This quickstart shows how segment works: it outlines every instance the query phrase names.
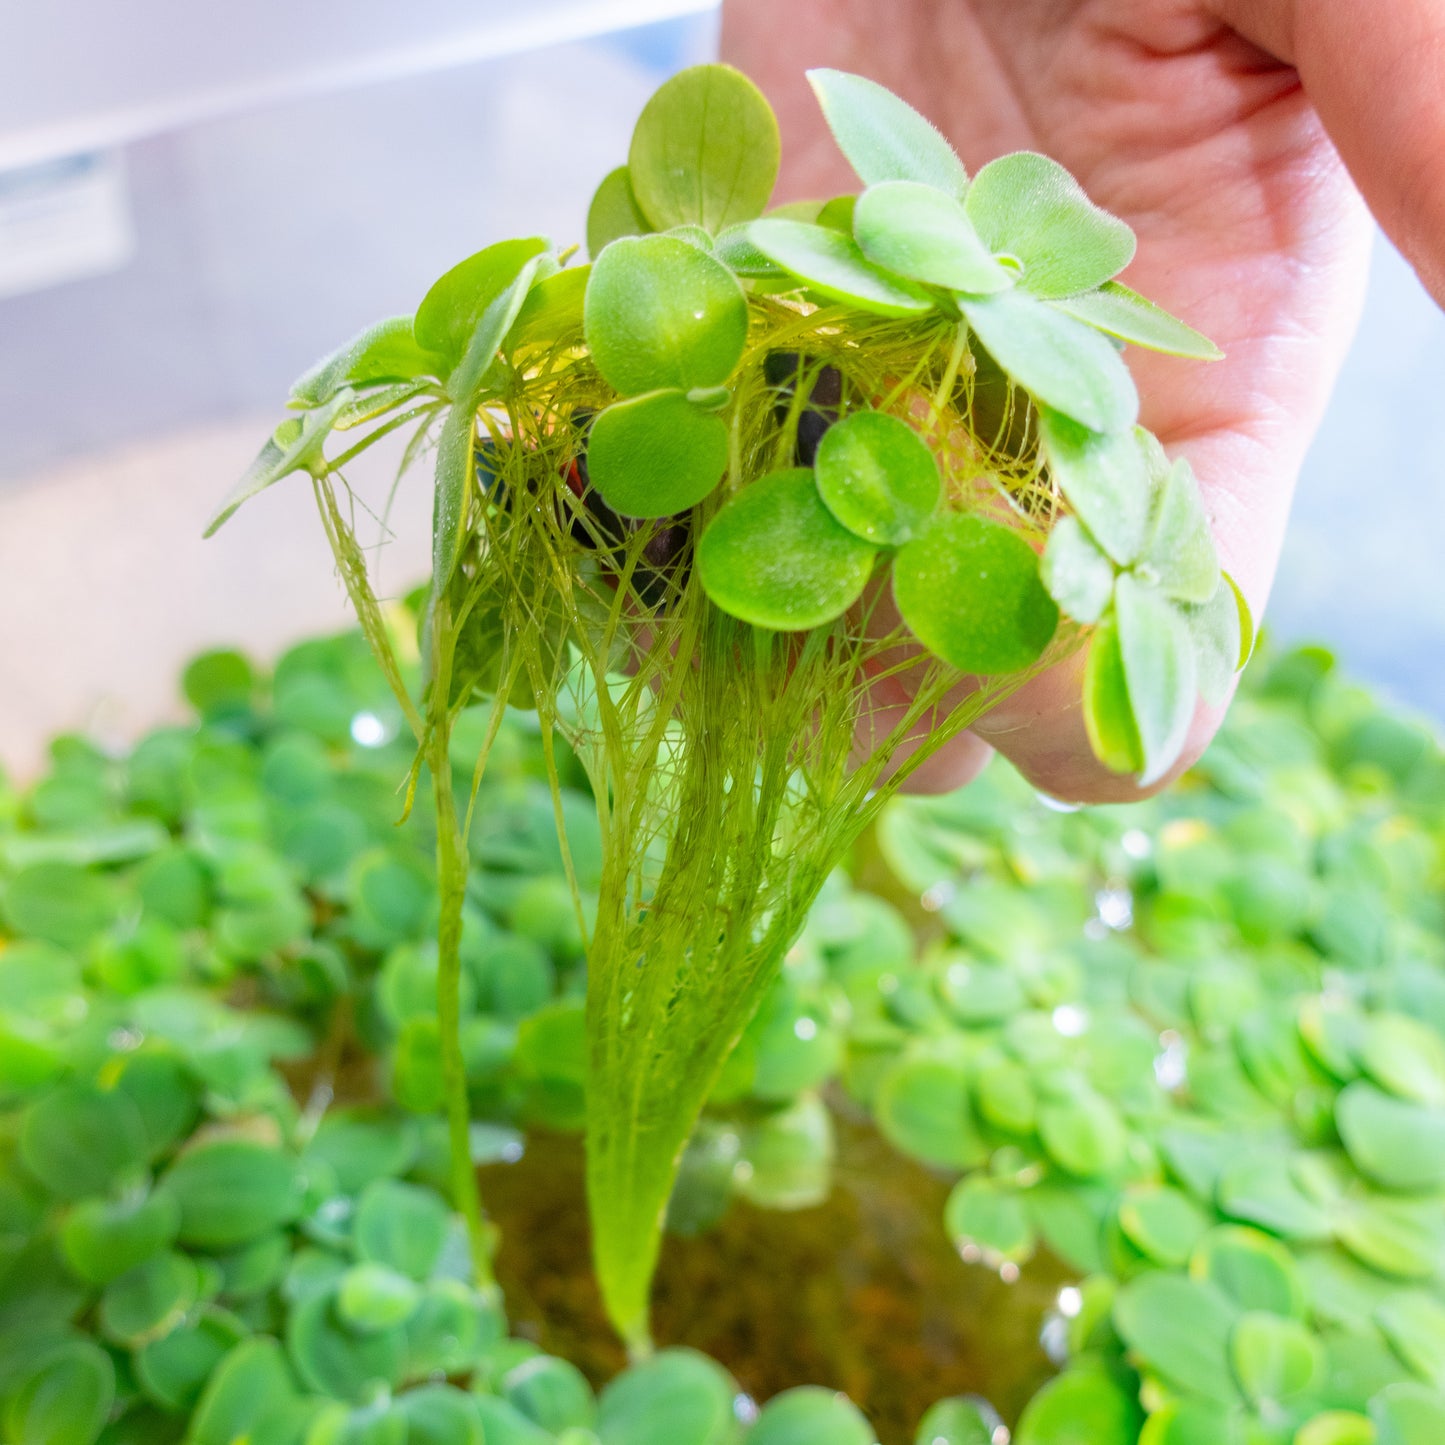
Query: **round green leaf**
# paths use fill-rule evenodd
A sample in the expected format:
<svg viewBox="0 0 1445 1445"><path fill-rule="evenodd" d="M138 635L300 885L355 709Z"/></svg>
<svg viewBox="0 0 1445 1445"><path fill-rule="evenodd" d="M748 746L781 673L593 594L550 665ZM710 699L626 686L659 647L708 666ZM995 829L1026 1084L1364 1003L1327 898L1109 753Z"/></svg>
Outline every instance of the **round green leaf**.
<svg viewBox="0 0 1445 1445"><path fill-rule="evenodd" d="M1281 1402L1306 1390L1321 1369L1321 1353L1318 1341L1301 1322L1264 1312L1244 1314L1235 1325L1230 1340L1230 1355L1235 1377L1244 1395L1253 1403Z"/></svg>
<svg viewBox="0 0 1445 1445"><path fill-rule="evenodd" d="M969 1258L970 1250L980 1252L989 1263L997 1260L1024 1261L1031 1256L1035 1247L1035 1234L1022 1199L1017 1190L985 1176L975 1175L963 1180L953 1189L945 1206L945 1225L956 1246Z"/></svg>
<svg viewBox="0 0 1445 1445"><path fill-rule="evenodd" d="M1432 1028L1418 1020L1397 1014L1375 1016L1367 1022L1360 1052L1360 1062L1372 1079L1395 1095L1426 1105L1445 1104L1445 1040Z"/></svg>
<svg viewBox="0 0 1445 1445"><path fill-rule="evenodd" d="M343 1193L355 1194L376 1179L401 1175L415 1162L418 1145L416 1129L412 1121L378 1110L356 1109L337 1109L325 1115L305 1149L303 1160L308 1166L318 1162L334 1172L338 1187Z"/></svg>
<svg viewBox="0 0 1445 1445"><path fill-rule="evenodd" d="M722 262L676 236L658 235L618 239L595 259L588 279L584 307L585 334L592 358L605 380L625 397L664 389L687 390L725 385L743 353L748 325L747 303L738 281Z"/></svg>
<svg viewBox="0 0 1445 1445"><path fill-rule="evenodd" d="M173 1195L163 1189L149 1194L128 1197L117 1201L94 1199L79 1203L66 1218L59 1237L66 1263L80 1278L100 1286L143 1263L166 1248L177 1238L180 1222L180 1208Z"/></svg>
<svg viewBox="0 0 1445 1445"><path fill-rule="evenodd" d="M1439 1188L1445 1181L1445 1109L1426 1107L1388 1095L1371 1083L1357 1080L1342 1091L1335 1106L1335 1119L1346 1149L1360 1171L1389 1189L1416 1191Z"/></svg>
<svg viewBox="0 0 1445 1445"><path fill-rule="evenodd" d="M1292 1445L1376 1445L1377 1436L1374 1424L1366 1417L1352 1411L1331 1410L1314 1417L1303 1425L1296 1435Z"/></svg>
<svg viewBox="0 0 1445 1445"><path fill-rule="evenodd" d="M128 1055L112 1064L114 1092L130 1101L139 1116L144 1134L146 1158L153 1158L169 1149L190 1133L200 1112L201 1090L196 1078L180 1060L168 1052L147 1050Z"/></svg>
<svg viewBox="0 0 1445 1445"><path fill-rule="evenodd" d="M1388 1385L1369 1401L1369 1414L1377 1429L1377 1445L1433 1445L1445 1437L1445 1401L1439 1394L1412 1383Z"/></svg>
<svg viewBox="0 0 1445 1445"><path fill-rule="evenodd" d="M383 1178L369 1185L359 1199L353 1226L353 1239L358 1258L387 1266L414 1280L426 1280L436 1267L445 1244L451 1215L439 1196L419 1186Z"/></svg>
<svg viewBox="0 0 1445 1445"><path fill-rule="evenodd" d="M569 1428L590 1429L597 1420L597 1409L590 1385L578 1369L567 1360L547 1355L537 1355L511 1368L502 1381L501 1393L505 1399L530 1420L555 1434Z"/></svg>
<svg viewBox="0 0 1445 1445"><path fill-rule="evenodd" d="M204 653L190 660L182 675L182 689L187 699L200 715L208 718L242 710L249 706L256 683L255 673L248 658L236 650L224 649Z"/></svg>
<svg viewBox="0 0 1445 1445"><path fill-rule="evenodd" d="M697 545L699 575L711 600L725 612L757 626L788 631L806 630L838 618L861 594L874 565L875 549L839 525L820 498L811 470L793 469L766 475L738 491L713 519Z"/></svg>
<svg viewBox="0 0 1445 1445"><path fill-rule="evenodd" d="M1085 1090L1073 1092L1066 1097L1048 1100L1040 1104L1038 1118L1039 1138L1053 1161L1069 1173L1081 1178L1090 1178L1111 1173L1123 1162L1126 1140L1125 1130L1117 1111L1109 1100Z"/></svg>
<svg viewBox="0 0 1445 1445"><path fill-rule="evenodd" d="M858 200L853 215L853 234L864 255L875 264L911 280L959 292L981 295L1006 290L1014 284L1014 272L997 262L980 240L959 201L931 186L911 181L889 181L868 188Z"/></svg>
<svg viewBox="0 0 1445 1445"><path fill-rule="evenodd" d="M0 914L14 934L51 942L63 948L79 949L94 936L103 932L114 919L120 901L107 878L71 864L40 862L20 870L9 879L0 898Z"/></svg>
<svg viewBox="0 0 1445 1445"><path fill-rule="evenodd" d="M337 1315L344 1324L357 1333L370 1333L391 1329L404 1323L414 1311L420 1298L420 1289L414 1281L387 1266L368 1262L355 1265L341 1277L336 1302Z"/></svg>
<svg viewBox="0 0 1445 1445"><path fill-rule="evenodd" d="M1175 600L1201 605L1209 601L1220 587L1221 575L1215 548L1199 488L1187 460L1182 458L1169 465L1158 457L1149 538L1138 565L1165 595Z"/></svg>
<svg viewBox="0 0 1445 1445"><path fill-rule="evenodd" d="M830 1112L816 1095L799 1098L790 1107L773 1112L750 1124L744 1132L740 1154L746 1166L733 1183L738 1194L763 1208L785 1210L808 1208L823 1202L831 1189L836 1146Z"/></svg>
<svg viewBox="0 0 1445 1445"><path fill-rule="evenodd" d="M417 309L413 327L416 344L441 358L448 371L462 358L485 311L517 278L527 262L547 251L549 243L543 237L502 241L485 248L452 268L434 283Z"/></svg>
<svg viewBox="0 0 1445 1445"><path fill-rule="evenodd" d="M780 144L777 122L765 97L743 73L725 65L709 64L686 68L663 84L648 101L637 122L629 149L628 172L639 208L657 230L693 223L714 234L729 225L761 215L771 194L779 166Z"/></svg>
<svg viewBox="0 0 1445 1445"><path fill-rule="evenodd" d="M906 544L893 559L893 590L900 617L929 650L963 672L995 676L1024 669L1038 659L1056 631L1059 610L1042 585L1037 556L1022 537L1004 525L975 515L953 514L939 518L924 534Z"/></svg>
<svg viewBox="0 0 1445 1445"><path fill-rule="evenodd" d="M1014 1445L1135 1445L1142 1418L1136 1402L1102 1368L1081 1363L1048 1383L1028 1402L1013 1438Z"/></svg>
<svg viewBox="0 0 1445 1445"><path fill-rule="evenodd" d="M109 1192L117 1182L142 1171L147 1154L147 1139L142 1121L131 1099L118 1090L103 1091L85 1083L64 1083L34 1102L25 1114L20 1132L19 1154L27 1169L53 1193L72 1200Z"/></svg>
<svg viewBox="0 0 1445 1445"><path fill-rule="evenodd" d="M1424 1279L1436 1273L1443 1248L1441 1225L1435 1203L1368 1196L1337 1208L1332 1218L1336 1238L1351 1255L1378 1272L1406 1279Z"/></svg>
<svg viewBox="0 0 1445 1445"><path fill-rule="evenodd" d="M115 1372L110 1357L92 1342L76 1340L58 1350L8 1398L4 1414L7 1438L28 1445L90 1445L98 1438L115 1398Z"/></svg>
<svg viewBox="0 0 1445 1445"><path fill-rule="evenodd" d="M220 1363L246 1333L239 1320L221 1311L210 1311L193 1324L182 1325L160 1338L149 1341L136 1351L133 1361L137 1378L146 1394L168 1411L188 1411L196 1404L207 1381Z"/></svg>
<svg viewBox="0 0 1445 1445"><path fill-rule="evenodd" d="M1328 1213L1301 1189L1291 1170L1289 1158L1277 1152L1246 1155L1229 1163L1220 1174L1217 1187L1217 1202L1223 1214L1255 1224L1287 1239L1325 1239L1331 1231Z"/></svg>
<svg viewBox="0 0 1445 1445"><path fill-rule="evenodd" d="M772 217L751 223L746 234L757 250L819 294L872 314L898 317L921 316L934 309L935 302L923 288L889 273L869 260L851 237L823 225Z"/></svg>
<svg viewBox="0 0 1445 1445"><path fill-rule="evenodd" d="M633 192L628 167L624 165L616 168L605 176L595 192L588 210L586 222L586 241L589 255L595 258L612 241L623 237L641 235L654 229L640 210Z"/></svg>
<svg viewBox="0 0 1445 1445"><path fill-rule="evenodd" d="M881 85L866 78L837 70L818 68L806 73L840 150L866 185L895 180L922 182L955 197L963 195L968 178L964 166L945 138L926 118Z"/></svg>
<svg viewBox="0 0 1445 1445"><path fill-rule="evenodd" d="M407 1420L407 1445L484 1445L482 1419L474 1397L456 1387L445 1384L429 1384L402 1394L396 1405Z"/></svg>
<svg viewBox="0 0 1445 1445"><path fill-rule="evenodd" d="M400 1327L361 1333L348 1329L336 1311L336 1295L328 1291L309 1296L294 1307L287 1323L286 1340L290 1357L302 1382L312 1389L353 1403L361 1403L379 1386L394 1386L402 1376L405 1354L405 1337Z"/></svg>
<svg viewBox="0 0 1445 1445"><path fill-rule="evenodd" d="M971 1120L968 1074L964 1065L957 1060L903 1057L893 1064L884 1076L873 1106L878 1127L888 1141L905 1153L938 1167L965 1168L980 1163L988 1152Z"/></svg>
<svg viewBox="0 0 1445 1445"><path fill-rule="evenodd" d="M721 417L701 411L680 391L666 389L612 404L596 417L589 435L587 458L590 482L619 515L648 519L663 518L687 511L716 488L728 464L728 427Z"/></svg>
<svg viewBox="0 0 1445 1445"><path fill-rule="evenodd" d="M1119 1203L1119 1224L1124 1235L1150 1260L1161 1265L1175 1267L1186 1264L1209 1224L1210 1217L1182 1191L1166 1185L1137 1186L1127 1191Z"/></svg>
<svg viewBox="0 0 1445 1445"><path fill-rule="evenodd" d="M969 186L965 199L967 213L985 244L995 252L1011 255L1023 264L1022 285L1039 297L1068 297L1100 286L1121 271L1134 256L1135 237L1128 225L1093 204L1070 173L1047 156L1025 151L1002 156L981 168Z"/></svg>
<svg viewBox="0 0 1445 1445"><path fill-rule="evenodd" d="M1375 1319L1396 1354L1425 1380L1439 1388L1445 1385L1445 1306L1429 1294L1419 1290L1401 1290L1391 1294L1375 1311Z"/></svg>
<svg viewBox="0 0 1445 1445"><path fill-rule="evenodd" d="M981 298L964 298L959 302L966 318L1000 368L1032 397L1095 432L1122 432L1133 425L1138 415L1138 396L1130 372L1113 345L1099 333L1023 291L1016 289Z"/></svg>
<svg viewBox="0 0 1445 1445"><path fill-rule="evenodd" d="M1117 1293L1113 1313L1115 1327L1134 1356L1177 1388L1226 1404L1238 1398L1227 1352L1238 1311L1214 1286L1162 1272L1149 1272L1129 1282Z"/></svg>
<svg viewBox="0 0 1445 1445"><path fill-rule="evenodd" d="M241 1342L233 1348L207 1382L190 1424L190 1441L195 1445L232 1445L239 1439L244 1439L260 1420L294 1400L299 1392L281 1347L276 1340L262 1336Z"/></svg>
<svg viewBox="0 0 1445 1445"><path fill-rule="evenodd" d="M815 1386L805 1386L788 1390L767 1402L748 1436L749 1445L874 1445L875 1436L872 1428L854 1405L839 1393Z"/></svg>
<svg viewBox="0 0 1445 1445"><path fill-rule="evenodd" d="M941 496L941 482L937 460L923 438L903 420L879 411L861 409L828 429L818 446L815 463L818 494L837 521L855 535L878 546L899 546L918 533L937 510Z"/></svg>
<svg viewBox="0 0 1445 1445"><path fill-rule="evenodd" d="M665 1350L615 1378L601 1393L596 1430L603 1445L730 1445L739 1435L734 1408L737 1387L724 1370L707 1357L688 1349Z"/></svg>
<svg viewBox="0 0 1445 1445"><path fill-rule="evenodd" d="M937 1402L926 1412L917 1429L914 1445L992 1445L1000 1437L996 1434L1000 1422L996 1413L983 1402L963 1397L954 1397Z"/></svg>
<svg viewBox="0 0 1445 1445"><path fill-rule="evenodd" d="M1248 1227L1227 1225L1211 1229L1200 1241L1188 1266L1191 1276L1214 1284L1243 1310L1265 1310L1282 1316L1303 1317L1306 1305L1306 1290L1293 1254L1275 1238Z"/></svg>
<svg viewBox="0 0 1445 1445"><path fill-rule="evenodd" d="M164 1336L179 1324L198 1299L201 1281L196 1264L184 1254L168 1252L153 1257L110 1283L100 1298L99 1317L101 1329L108 1338L133 1347Z"/></svg>
<svg viewBox="0 0 1445 1445"><path fill-rule="evenodd" d="M205 1249L230 1249L246 1243L296 1218L302 1207L302 1182L295 1162L280 1150L246 1138L220 1138L202 1142L180 1155L165 1176L165 1185L178 1201L181 1211L180 1239L183 1243Z"/></svg>
<svg viewBox="0 0 1445 1445"><path fill-rule="evenodd" d="M437 1375L459 1375L470 1371L503 1334L504 1324L497 1304L458 1280L438 1279L425 1286L419 1305L405 1324L408 1377L415 1378Z"/></svg>

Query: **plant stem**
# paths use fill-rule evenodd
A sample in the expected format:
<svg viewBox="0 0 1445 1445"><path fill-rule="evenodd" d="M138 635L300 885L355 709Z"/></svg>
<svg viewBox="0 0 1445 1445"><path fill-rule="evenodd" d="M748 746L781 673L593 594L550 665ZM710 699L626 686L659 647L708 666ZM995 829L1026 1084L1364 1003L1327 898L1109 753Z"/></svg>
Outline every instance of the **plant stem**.
<svg viewBox="0 0 1445 1445"><path fill-rule="evenodd" d="M460 941L469 862L467 846L458 822L449 755L451 717L448 707L451 649L444 644L452 629L444 603L439 604L433 621L432 642L435 663L427 717L426 756L432 776L436 815L436 855L440 909L438 939L437 1015L449 1143L451 1191L454 1205L465 1221L476 1282L485 1288L494 1284L492 1261L497 1233L484 1214L471 1151L469 1102L460 1035Z"/></svg>

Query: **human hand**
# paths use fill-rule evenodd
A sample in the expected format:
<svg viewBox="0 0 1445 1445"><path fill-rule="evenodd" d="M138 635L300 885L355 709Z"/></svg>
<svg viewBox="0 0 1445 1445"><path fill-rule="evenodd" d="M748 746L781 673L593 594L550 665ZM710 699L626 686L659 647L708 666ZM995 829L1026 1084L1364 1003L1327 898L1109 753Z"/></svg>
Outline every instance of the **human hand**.
<svg viewBox="0 0 1445 1445"><path fill-rule="evenodd" d="M1188 456L1201 485L1224 564L1260 616L1275 572L1296 476L1353 333L1364 287L1370 227L1346 162L1381 220L1440 300L1445 295L1445 15L1421 2L1366 8L1323 0L1027 0L726 0L722 53L761 84L780 115L785 159L777 199L821 197L857 187L833 144L802 72L823 65L867 75L898 93L939 125L972 171L999 153L1039 149L1071 169L1093 199L1134 226L1140 249L1124 280L1216 341L1227 359L1209 366L1133 350L1126 354L1141 388L1142 420L1173 454ZM1081 708L1081 654L1024 687L917 770L912 787L942 791L971 779L996 747L1045 793L1077 801L1116 801L1138 796L1137 785L1102 768L1088 745ZM1204 750L1224 712L1201 705L1177 774ZM903 707L902 695L879 699L882 707Z"/></svg>

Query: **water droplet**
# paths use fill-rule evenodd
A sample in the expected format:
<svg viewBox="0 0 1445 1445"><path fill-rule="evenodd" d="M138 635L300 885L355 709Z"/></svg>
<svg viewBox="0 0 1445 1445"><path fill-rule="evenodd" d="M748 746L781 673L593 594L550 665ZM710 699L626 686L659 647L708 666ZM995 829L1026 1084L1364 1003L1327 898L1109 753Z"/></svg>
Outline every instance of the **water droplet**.
<svg viewBox="0 0 1445 1445"><path fill-rule="evenodd" d="M1077 1318L1082 1309L1083 1299L1081 1290L1075 1286L1064 1286L1059 1292L1056 1303L1059 1313L1067 1319Z"/></svg>
<svg viewBox="0 0 1445 1445"><path fill-rule="evenodd" d="M805 1016L797 1019L794 1024L793 1031L796 1037L802 1041L810 1041L816 1038L818 1031L818 1026L816 1020Z"/></svg>
<svg viewBox="0 0 1445 1445"><path fill-rule="evenodd" d="M1141 860L1148 857L1152 851L1152 838L1140 828L1130 828L1121 836L1120 845L1125 854L1132 859Z"/></svg>
<svg viewBox="0 0 1445 1445"><path fill-rule="evenodd" d="M1160 1034L1161 1051L1154 1059L1154 1073L1159 1086L1168 1091L1176 1090L1183 1085L1187 1076L1186 1051L1183 1039L1174 1030L1167 1030Z"/></svg>

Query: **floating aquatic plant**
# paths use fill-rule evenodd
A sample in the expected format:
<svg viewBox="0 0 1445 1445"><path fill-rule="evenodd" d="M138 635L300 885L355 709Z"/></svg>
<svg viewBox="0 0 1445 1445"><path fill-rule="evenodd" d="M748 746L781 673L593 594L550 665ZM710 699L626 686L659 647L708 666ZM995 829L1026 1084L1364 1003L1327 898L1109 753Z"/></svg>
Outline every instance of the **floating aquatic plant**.
<svg viewBox="0 0 1445 1445"><path fill-rule="evenodd" d="M508 705L536 710L560 801L554 736L568 741L592 781L602 842L599 899L588 933L588 1187L598 1276L611 1319L636 1353L648 1350L647 1294L676 1168L705 1099L828 875L863 826L918 765L1040 670L1087 646L1084 708L1092 743L1106 765L1153 784L1178 760L1199 695L1220 697L1249 646L1248 612L1218 565L1195 480L1136 424L1138 401L1121 342L1207 359L1213 346L1115 279L1133 255L1133 234L1043 155L1002 156L973 177L925 119L871 81L827 70L811 76L834 134L865 186L861 194L766 213L780 158L776 123L760 92L736 70L705 65L673 77L643 109L626 164L603 180L588 217L589 266L540 237L493 244L444 274L413 314L372 326L297 382L291 409L214 523L288 473L306 472L356 613L404 712L436 796L440 909L438 1017L457 1206L468 1220L477 1274L488 1277L490 1241L472 1175L459 1019L459 946L469 827L450 791L449 742L465 709L488 708L478 779ZM384 622L355 523L345 469L373 441L409 426L408 462L435 449L433 564L421 646L426 686L414 699Z"/></svg>

